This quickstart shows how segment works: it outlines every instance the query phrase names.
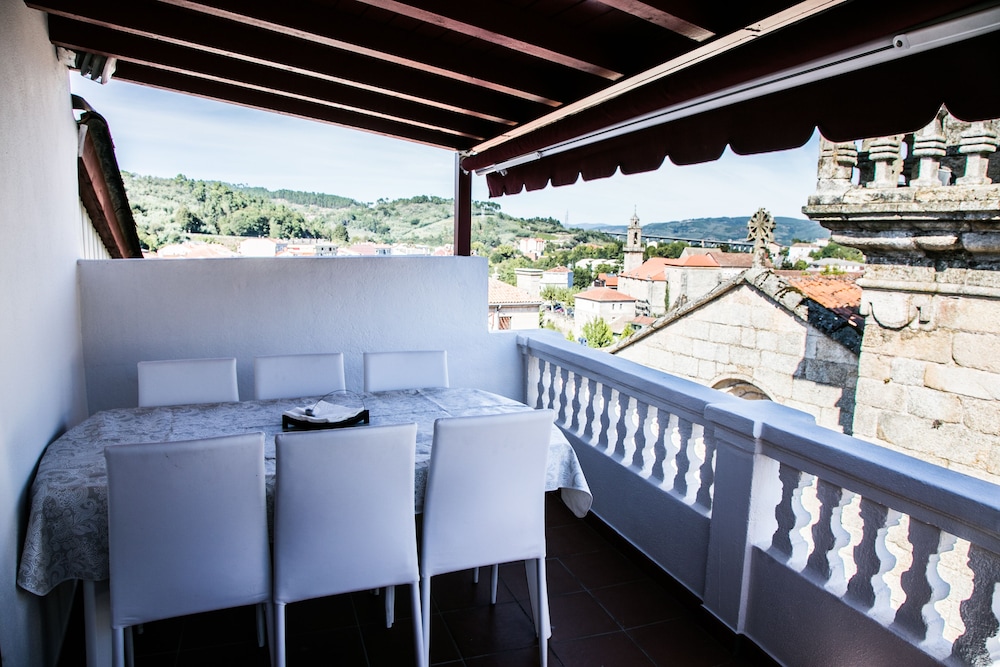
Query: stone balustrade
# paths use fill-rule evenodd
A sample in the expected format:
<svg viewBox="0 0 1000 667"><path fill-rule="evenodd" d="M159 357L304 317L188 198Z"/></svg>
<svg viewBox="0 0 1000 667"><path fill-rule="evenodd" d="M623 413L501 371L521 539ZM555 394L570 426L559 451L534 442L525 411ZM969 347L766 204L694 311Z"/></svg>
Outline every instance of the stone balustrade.
<svg viewBox="0 0 1000 667"><path fill-rule="evenodd" d="M860 249L870 264L964 265L970 261L1000 265L1000 153L1000 123L996 120L966 122L956 119L943 108L929 125L911 134L871 138L858 142L835 143L821 138L816 191L809 199L803 213L832 231L834 241Z"/></svg>
<svg viewBox="0 0 1000 667"><path fill-rule="evenodd" d="M766 401L745 401L540 332L517 337L525 363L526 399L532 406L555 409L557 423L574 445L595 495L593 512L701 599L705 608L738 633L745 634L782 664L981 665L1000 661L1000 487L816 425L809 415Z"/></svg>

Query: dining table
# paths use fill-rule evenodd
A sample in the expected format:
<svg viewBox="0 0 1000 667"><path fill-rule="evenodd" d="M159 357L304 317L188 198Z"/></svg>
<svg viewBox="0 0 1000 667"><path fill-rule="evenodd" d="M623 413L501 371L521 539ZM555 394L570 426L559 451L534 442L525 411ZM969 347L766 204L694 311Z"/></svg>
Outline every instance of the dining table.
<svg viewBox="0 0 1000 667"><path fill-rule="evenodd" d="M274 436L284 430L299 430L301 423L282 418L288 413L298 414L322 401L355 412L367 411L368 425L417 423L414 511L421 512L433 441L434 421L443 418L506 413L532 409L519 401L475 388L433 388L366 393L338 392L326 396L185 405L110 409L95 413L51 443L42 456L30 492L29 517L18 570L17 585L32 593L43 596L68 579L83 582L88 665L110 664L110 609L107 583L108 577L107 481L104 448L115 444L188 440L252 432L265 433L265 467L269 522L272 516L275 463ZM559 492L564 503L578 518L587 515L593 498L575 452L560 429L553 424L549 443L545 491ZM349 428L365 428L365 422Z"/></svg>

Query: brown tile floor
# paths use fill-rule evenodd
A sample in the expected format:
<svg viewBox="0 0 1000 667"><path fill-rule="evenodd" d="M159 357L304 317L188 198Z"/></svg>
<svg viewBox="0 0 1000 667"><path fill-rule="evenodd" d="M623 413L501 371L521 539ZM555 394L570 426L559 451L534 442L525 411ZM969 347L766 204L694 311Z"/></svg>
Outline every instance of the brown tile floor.
<svg viewBox="0 0 1000 667"><path fill-rule="evenodd" d="M689 667L771 665L754 646L735 640L700 611L693 597L635 554L623 549L598 521L576 519L552 493L547 504L548 579L552 625L548 663L553 667L628 666L664 665ZM431 664L472 667L514 667L537 664L537 646L528 610L524 568L518 564L501 566L497 606L489 605L488 570L476 586L469 571L434 578ZM289 665L322 665L397 666L414 664L409 590L397 589L396 623L392 629L385 629L382 597L365 592L297 603L287 607ZM143 634L135 637L136 666L269 665L267 651L256 646L253 608L244 608L146 624ZM77 607L60 666L83 665L82 618Z"/></svg>

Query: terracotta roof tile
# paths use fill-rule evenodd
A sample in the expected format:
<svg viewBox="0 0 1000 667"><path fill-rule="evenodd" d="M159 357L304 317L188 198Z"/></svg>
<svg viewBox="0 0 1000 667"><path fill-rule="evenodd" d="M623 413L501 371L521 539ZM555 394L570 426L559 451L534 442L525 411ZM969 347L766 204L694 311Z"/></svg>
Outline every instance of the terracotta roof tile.
<svg viewBox="0 0 1000 667"><path fill-rule="evenodd" d="M782 272L782 276L791 284L811 299L855 324L862 319L859 313L862 291L855 281L860 276L851 274L835 276L803 275L797 272L790 276Z"/></svg>
<svg viewBox="0 0 1000 667"><path fill-rule="evenodd" d="M488 284L488 301L490 305L519 304L534 304L541 305L542 301L540 298L534 296L526 291L504 282L490 277Z"/></svg>
<svg viewBox="0 0 1000 667"><path fill-rule="evenodd" d="M719 266L730 268L750 268L753 264L753 253L736 253L713 250L707 254L714 258Z"/></svg>
<svg viewBox="0 0 1000 667"><path fill-rule="evenodd" d="M638 300L636 298L606 287L599 287L575 294L575 299L581 299L602 302L633 302Z"/></svg>

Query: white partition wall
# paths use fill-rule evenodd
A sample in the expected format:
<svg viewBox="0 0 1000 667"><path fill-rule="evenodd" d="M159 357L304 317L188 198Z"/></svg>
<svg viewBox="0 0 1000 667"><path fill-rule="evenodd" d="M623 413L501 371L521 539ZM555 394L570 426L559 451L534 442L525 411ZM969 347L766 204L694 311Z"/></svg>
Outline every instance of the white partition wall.
<svg viewBox="0 0 1000 667"><path fill-rule="evenodd" d="M519 399L523 392L522 364L514 336L487 332L487 261L477 257L402 257L348 258L268 258L80 261L80 272L87 388L90 411L137 405L136 364L139 360L231 356L237 357L240 397L253 398L253 357L268 354L343 352L348 390L362 389L362 355L364 351L447 349L452 387L478 387Z"/></svg>
<svg viewBox="0 0 1000 667"><path fill-rule="evenodd" d="M0 312L4 313L0 334L0 402L4 414L0 422L0 652L4 665L32 666L54 663L70 590L64 587L43 599L17 588L16 579L29 488L37 461L48 443L86 415L75 260L83 254L77 174L77 138L66 68L57 62L55 49L48 41L45 16L18 2L0 2L0 80L4 81L0 102L0 213Z"/></svg>

